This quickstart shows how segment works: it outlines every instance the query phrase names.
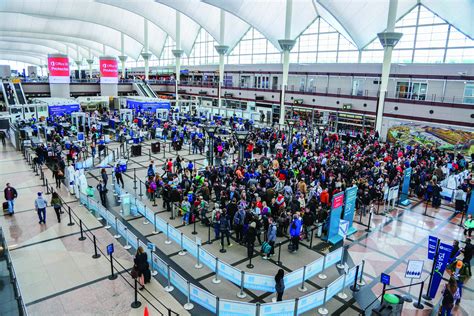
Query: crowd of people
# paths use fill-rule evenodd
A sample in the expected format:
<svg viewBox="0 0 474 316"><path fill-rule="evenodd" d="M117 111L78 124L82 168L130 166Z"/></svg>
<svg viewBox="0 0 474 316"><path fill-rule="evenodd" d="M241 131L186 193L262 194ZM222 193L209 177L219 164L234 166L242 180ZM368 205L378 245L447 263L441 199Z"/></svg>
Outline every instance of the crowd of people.
<svg viewBox="0 0 474 316"><path fill-rule="evenodd" d="M222 248L233 246L230 237L234 233L236 242L246 247L249 258L253 254L257 241L266 259L275 254L275 244L277 237L288 237L291 241L287 249L293 253L298 251L300 240L312 238L314 229L318 228L318 235L327 233L331 202L334 195L353 186L357 187L357 210L365 215L370 206L381 202L387 196L389 188L402 184L404 169L411 167L413 171L410 186L411 192L436 208L441 205L441 182L450 174L459 173L472 167L463 155L447 152L434 147L381 143L377 133L364 132L343 139L336 133L325 132L320 136L317 130L300 126L291 129L272 127L255 127L251 122L236 118L210 122L218 127L211 142L199 120L171 119L167 121L153 118L143 112L132 120L115 127L118 141L125 141L130 134L148 139L159 138L170 141L174 150L178 151L187 143L194 154L213 153L214 164L199 169L195 161L184 158L178 154L160 166L150 160L145 181L147 195L151 200L162 199L163 207L170 212L175 206L185 225L198 221L213 228L215 239L220 239ZM64 132L61 124L52 124L56 127L51 133L48 144L38 146L36 152L39 165L54 156L53 172L60 186L66 164L79 161L84 149L70 143L65 160L62 153L66 145L60 140ZM474 183L471 172L459 185L454 194L455 212L466 212ZM85 131L88 136L91 155L104 151L104 132L100 127L93 125ZM243 158L236 155L239 145L232 135L232 130L245 130L249 132L243 148ZM106 171L102 169L100 183L96 186L105 207L108 177ZM464 224L466 237L470 237L474 226L470 216ZM122 169L118 166L114 168L114 178L123 187ZM116 118L112 113L101 113L102 120ZM9 188L5 194L9 202L15 196ZM469 259L464 264L470 268Z"/></svg>

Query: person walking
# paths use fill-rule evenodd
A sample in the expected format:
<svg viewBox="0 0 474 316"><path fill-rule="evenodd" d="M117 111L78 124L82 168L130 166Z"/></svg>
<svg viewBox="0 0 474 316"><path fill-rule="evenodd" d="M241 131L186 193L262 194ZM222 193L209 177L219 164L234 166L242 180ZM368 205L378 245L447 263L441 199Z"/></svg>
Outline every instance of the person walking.
<svg viewBox="0 0 474 316"><path fill-rule="evenodd" d="M108 178L108 176L105 168L102 168L101 171L101 176L103 183L105 187L107 186Z"/></svg>
<svg viewBox="0 0 474 316"><path fill-rule="evenodd" d="M136 253L134 260L134 266L133 268L136 272L136 276L141 286L140 290L143 290L145 287L145 275L149 269L149 264L147 258L147 254L144 250L142 246L139 246Z"/></svg>
<svg viewBox="0 0 474 316"><path fill-rule="evenodd" d="M62 202L57 192L53 192L52 195L52 197L50 203L52 205L57 217L58 223L62 222L61 221L61 216L60 218Z"/></svg>
<svg viewBox="0 0 474 316"><path fill-rule="evenodd" d="M35 208L37 212L39 220L39 224L44 223L42 224L46 224L46 212L47 202L43 197L41 192L37 192L37 197L35 201Z"/></svg>
<svg viewBox="0 0 474 316"><path fill-rule="evenodd" d="M268 218L269 225L267 235L267 239L268 243L271 247L269 254L264 256L263 259L268 259L269 257L274 255L274 249L277 235L276 237L277 228L276 225L273 221L273 218L269 217L271 218Z"/></svg>
<svg viewBox="0 0 474 316"><path fill-rule="evenodd" d="M104 185L102 180L99 180L99 184L96 186L97 190L98 190L102 205L105 207L106 207L106 199L107 189L105 185Z"/></svg>
<svg viewBox="0 0 474 316"><path fill-rule="evenodd" d="M277 301L282 301L282 299L284 292L285 288L284 277L284 270L280 268L275 276L275 290L277 293Z"/></svg>
<svg viewBox="0 0 474 316"><path fill-rule="evenodd" d="M466 195L462 187L463 186L459 186L455 192L455 213L459 213L463 212L465 207Z"/></svg>
<svg viewBox="0 0 474 316"><path fill-rule="evenodd" d="M115 168L115 177L117 181L117 184L121 184L122 188L124 188L124 183L121 170L120 167L121 166L117 164Z"/></svg>
<svg viewBox="0 0 474 316"><path fill-rule="evenodd" d="M463 223L464 231L463 233L465 237L466 236L471 237L472 233L472 232L474 229L474 221L472 217L472 214L469 214L465 222Z"/></svg>
<svg viewBox="0 0 474 316"><path fill-rule="evenodd" d="M64 178L64 174L60 167L57 164L56 166L53 174L55 179L56 184L56 188L61 188L61 183Z"/></svg>
<svg viewBox="0 0 474 316"><path fill-rule="evenodd" d="M4 190L4 197L8 204L8 210L9 214L7 215L13 215L14 213L14 200L18 197L17 190L16 192L15 188L11 187L10 183L8 183L7 182L6 187Z"/></svg>

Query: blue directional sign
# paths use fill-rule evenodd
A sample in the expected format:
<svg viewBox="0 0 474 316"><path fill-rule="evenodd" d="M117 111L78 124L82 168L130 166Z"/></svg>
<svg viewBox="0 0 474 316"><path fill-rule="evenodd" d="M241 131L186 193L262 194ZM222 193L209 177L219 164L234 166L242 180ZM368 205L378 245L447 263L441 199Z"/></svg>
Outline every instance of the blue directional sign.
<svg viewBox="0 0 474 316"><path fill-rule="evenodd" d="M390 275L383 273L381 275L381 283L386 285L390 285Z"/></svg>
<svg viewBox="0 0 474 316"><path fill-rule="evenodd" d="M428 258L429 260L433 260L435 256L437 244L438 242L438 238L434 236L429 236L428 243Z"/></svg>
<svg viewBox="0 0 474 316"><path fill-rule="evenodd" d="M108 246L107 244L107 254L110 255L114 252L114 246L113 244L109 244Z"/></svg>

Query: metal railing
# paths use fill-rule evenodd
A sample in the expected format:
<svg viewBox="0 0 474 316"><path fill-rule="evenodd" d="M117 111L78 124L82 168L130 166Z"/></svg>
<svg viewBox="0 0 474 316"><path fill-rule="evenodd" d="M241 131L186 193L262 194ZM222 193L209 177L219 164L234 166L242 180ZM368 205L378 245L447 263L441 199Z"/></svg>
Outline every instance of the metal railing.
<svg viewBox="0 0 474 316"><path fill-rule="evenodd" d="M6 261L8 270L9 268L11 281L14 290L15 298L18 304L19 316L27 316L28 314L26 307L21 290L20 286L17 279L17 275L13 263L12 258L11 258L7 243L4 237L3 229L0 226L0 243L3 249Z"/></svg>

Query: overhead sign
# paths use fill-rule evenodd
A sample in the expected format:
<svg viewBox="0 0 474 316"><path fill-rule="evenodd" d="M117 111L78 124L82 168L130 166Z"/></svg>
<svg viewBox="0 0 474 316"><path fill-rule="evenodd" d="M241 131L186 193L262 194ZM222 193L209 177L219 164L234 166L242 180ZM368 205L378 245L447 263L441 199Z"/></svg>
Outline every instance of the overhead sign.
<svg viewBox="0 0 474 316"><path fill-rule="evenodd" d="M114 246L113 244L109 244L108 246L107 244L107 254L110 255L114 252Z"/></svg>
<svg viewBox="0 0 474 316"><path fill-rule="evenodd" d="M103 83L118 83L118 63L116 59L112 58L109 58L105 59L100 59L100 82Z"/></svg>
<svg viewBox="0 0 474 316"><path fill-rule="evenodd" d="M48 56L48 60L49 80L50 83L70 83L70 77L69 60L67 56L63 55L52 55Z"/></svg>
<svg viewBox="0 0 474 316"><path fill-rule="evenodd" d="M381 275L381 280L380 278L381 283L386 285L390 285L390 275L383 273Z"/></svg>
<svg viewBox="0 0 474 316"><path fill-rule="evenodd" d="M437 244L438 242L438 238L433 236L429 236L428 243L428 258L429 260L433 260L435 256Z"/></svg>
<svg viewBox="0 0 474 316"><path fill-rule="evenodd" d="M424 262L423 260L410 260L407 265L406 273L405 274L405 278L413 279L417 279L421 278Z"/></svg>

